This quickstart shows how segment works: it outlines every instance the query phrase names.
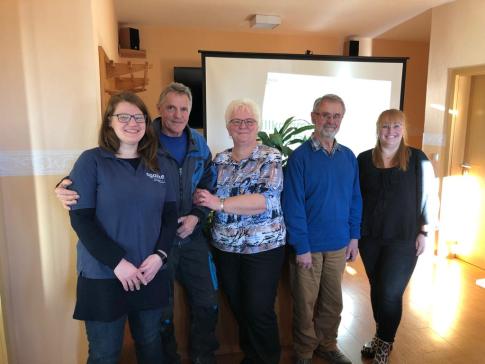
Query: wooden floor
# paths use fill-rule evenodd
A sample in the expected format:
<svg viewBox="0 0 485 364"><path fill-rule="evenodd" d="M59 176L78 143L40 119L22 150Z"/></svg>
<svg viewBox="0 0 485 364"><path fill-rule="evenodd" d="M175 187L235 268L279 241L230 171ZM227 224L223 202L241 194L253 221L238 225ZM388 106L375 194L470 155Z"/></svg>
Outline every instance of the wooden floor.
<svg viewBox="0 0 485 364"><path fill-rule="evenodd" d="M485 289L476 285L476 280L485 278L485 271L456 259L437 258L429 255L421 257L405 294L403 316L390 359L390 364L485 364ZM369 286L360 257L356 262L348 265L344 277L343 289L344 295L344 308L339 334L339 347L355 363L370 363L361 359L360 350L362 344L373 336L375 328L373 323L369 298ZM291 347L291 310L286 301L290 301L288 287L280 286L278 302L286 307L285 314L280 316L280 333L286 344L283 348L281 364L289 364L294 362ZM226 353L239 353L237 345L237 331L234 320L229 314L221 296L221 315L217 331L220 340L224 339L232 344L225 344ZM188 334L188 312L182 310L178 314L178 343L184 358L183 363L190 364L187 355L187 343L182 342ZM234 354L218 355L218 364L239 364L243 354ZM136 363L133 345L128 343L124 348L124 353L121 364ZM314 357L313 364L325 364L323 360ZM183 297L176 297L176 302L182 302ZM235 336L230 340L226 339Z"/></svg>
<svg viewBox="0 0 485 364"><path fill-rule="evenodd" d="M390 360L391 364L456 364L471 363L476 364L485 363L485 289L476 285L476 279L485 278L485 271L455 259L446 259L426 256L420 258L412 279L405 294L403 316ZM339 334L339 347L354 363L369 363L361 359L360 350L362 343L371 338L375 331L369 300L369 285L360 259L348 266L344 278L344 308ZM239 355L218 356L218 364L237 364L243 358ZM281 364L293 363L291 348L284 347ZM314 357L313 364L324 364L323 360Z"/></svg>

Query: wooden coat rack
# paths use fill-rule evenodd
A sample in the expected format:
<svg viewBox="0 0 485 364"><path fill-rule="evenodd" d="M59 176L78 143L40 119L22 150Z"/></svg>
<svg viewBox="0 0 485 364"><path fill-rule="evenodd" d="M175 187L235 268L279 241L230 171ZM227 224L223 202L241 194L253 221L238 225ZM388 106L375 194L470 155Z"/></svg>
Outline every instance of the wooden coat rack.
<svg viewBox="0 0 485 364"><path fill-rule="evenodd" d="M130 91L135 93L145 91L148 84L148 69L153 67L146 62L140 65L129 61L125 63L116 63L108 58L103 48L100 45L98 48L99 56L100 78L102 110L106 107L109 97L114 94L121 91ZM143 72L143 77L139 76L135 77L134 73L140 73Z"/></svg>

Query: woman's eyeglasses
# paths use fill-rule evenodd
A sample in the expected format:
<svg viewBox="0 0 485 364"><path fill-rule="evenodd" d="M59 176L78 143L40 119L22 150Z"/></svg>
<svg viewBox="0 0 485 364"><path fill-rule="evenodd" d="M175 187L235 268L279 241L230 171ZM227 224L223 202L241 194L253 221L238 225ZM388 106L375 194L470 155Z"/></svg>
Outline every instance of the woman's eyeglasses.
<svg viewBox="0 0 485 364"><path fill-rule="evenodd" d="M231 119L229 123L234 126L239 127L243 125L243 124L247 126L247 127L251 127L257 124L257 121L249 118L250 119Z"/></svg>
<svg viewBox="0 0 485 364"><path fill-rule="evenodd" d="M123 113L120 113L111 115L117 118L119 122L124 123L129 123L132 117L134 119L136 123L144 123L146 120L146 115L142 114L133 114Z"/></svg>

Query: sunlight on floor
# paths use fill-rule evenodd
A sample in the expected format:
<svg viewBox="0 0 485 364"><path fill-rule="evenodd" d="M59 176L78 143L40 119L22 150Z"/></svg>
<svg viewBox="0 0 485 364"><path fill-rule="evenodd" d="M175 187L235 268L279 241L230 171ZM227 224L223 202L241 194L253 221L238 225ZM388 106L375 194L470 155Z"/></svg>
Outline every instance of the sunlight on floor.
<svg viewBox="0 0 485 364"><path fill-rule="evenodd" d="M455 261L439 257L427 257L419 262L414 273L413 282L409 287L410 307L415 312L426 313L424 319L428 321L430 326L434 330L441 336L446 337L455 324L462 306L462 286L460 270L460 265Z"/></svg>
<svg viewBox="0 0 485 364"><path fill-rule="evenodd" d="M480 223L480 212L481 208L482 194L479 181L475 176L448 176L443 179L443 186L441 202L440 229L440 234L439 251L443 253L450 249L449 253L463 255L469 254L472 250L478 234Z"/></svg>

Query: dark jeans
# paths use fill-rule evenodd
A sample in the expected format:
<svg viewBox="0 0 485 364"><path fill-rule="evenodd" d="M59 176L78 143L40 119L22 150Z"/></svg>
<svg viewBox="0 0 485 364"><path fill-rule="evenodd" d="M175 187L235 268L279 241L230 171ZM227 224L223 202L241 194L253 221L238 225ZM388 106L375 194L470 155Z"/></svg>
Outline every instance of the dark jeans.
<svg viewBox="0 0 485 364"><path fill-rule="evenodd" d="M403 243L386 243L366 238L362 238L359 243L359 249L366 271L370 283L371 293L371 301L373 313L377 328L377 336L381 339L387 342L393 342L402 317L402 299L405 289L414 270L417 260L415 242Z"/></svg>
<svg viewBox="0 0 485 364"><path fill-rule="evenodd" d="M162 308L150 310L134 311L112 322L90 321L85 321L86 332L89 344L89 356L87 362L89 364L117 364L119 361L123 340L125 323L128 318L130 330L135 343L136 356L138 364L158 364L163 363L162 349L160 339L160 321L162 313Z"/></svg>
<svg viewBox="0 0 485 364"><path fill-rule="evenodd" d="M215 333L218 315L217 280L214 263L206 239L201 234L191 242L180 246L174 245L170 254L167 268L171 275L171 303L168 308L164 310L162 324L162 341L164 353L168 363L173 364L180 363L180 356L178 355L173 322L173 280L176 279L182 284L186 291L190 308L190 355L193 363L211 364L216 363L215 352L219 346Z"/></svg>
<svg viewBox="0 0 485 364"><path fill-rule="evenodd" d="M264 252L252 254L229 253L214 249L217 267L222 290L227 295L231 309L239 325L239 336L240 346L245 355L244 363L259 364L278 364L281 351L277 319L274 308L276 294L285 252L284 246Z"/></svg>

